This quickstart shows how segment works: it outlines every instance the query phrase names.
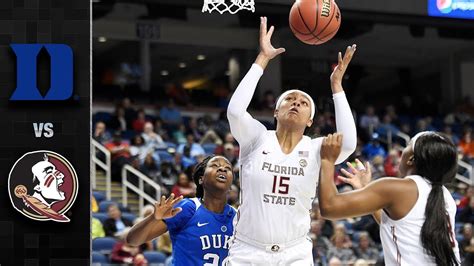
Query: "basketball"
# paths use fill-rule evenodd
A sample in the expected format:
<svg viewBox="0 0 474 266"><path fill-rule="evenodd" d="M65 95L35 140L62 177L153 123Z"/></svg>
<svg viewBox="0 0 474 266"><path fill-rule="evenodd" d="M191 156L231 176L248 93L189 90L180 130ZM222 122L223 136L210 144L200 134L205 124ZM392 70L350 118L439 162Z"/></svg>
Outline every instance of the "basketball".
<svg viewBox="0 0 474 266"><path fill-rule="evenodd" d="M314 45L320 45L332 39L336 34L340 26L341 20L341 16L339 8L333 0L296 0L290 11L289 22L290 27L295 36L301 41L307 44Z"/></svg>

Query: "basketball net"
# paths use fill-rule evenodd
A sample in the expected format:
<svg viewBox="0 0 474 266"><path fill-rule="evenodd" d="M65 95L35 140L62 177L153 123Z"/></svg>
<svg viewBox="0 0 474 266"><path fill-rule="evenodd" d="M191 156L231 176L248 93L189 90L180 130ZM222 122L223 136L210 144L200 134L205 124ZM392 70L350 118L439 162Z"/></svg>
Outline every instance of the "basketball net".
<svg viewBox="0 0 474 266"><path fill-rule="evenodd" d="M213 13L211 12L216 11L222 14L226 12L231 13L229 14L234 14L243 9L255 12L254 0L204 0L204 2L202 10L203 14L205 12Z"/></svg>

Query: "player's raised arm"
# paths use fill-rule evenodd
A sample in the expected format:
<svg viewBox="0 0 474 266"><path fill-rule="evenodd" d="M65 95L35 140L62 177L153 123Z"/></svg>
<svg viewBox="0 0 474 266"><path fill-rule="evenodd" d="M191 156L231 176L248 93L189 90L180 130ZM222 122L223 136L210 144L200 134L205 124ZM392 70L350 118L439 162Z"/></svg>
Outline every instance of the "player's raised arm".
<svg viewBox="0 0 474 266"><path fill-rule="evenodd" d="M335 107L335 113L337 132L342 133L344 136L342 144L342 149L340 154L336 161L336 164L342 163L345 160L354 152L357 144L357 135L355 122L348 102L342 86L342 80L345 72L356 50L356 44L347 47L347 48L343 58L341 52L338 53L338 63L330 77L334 103Z"/></svg>
<svg viewBox="0 0 474 266"><path fill-rule="evenodd" d="M168 229L166 224L162 219L173 217L181 211L181 208L173 208L173 204L174 205L184 198L181 196L175 199L172 193L168 199L163 195L160 201L155 203L155 209L154 213L150 215L138 223L133 226L126 237L127 243L133 246L138 246L159 236L165 233Z"/></svg>
<svg viewBox="0 0 474 266"><path fill-rule="evenodd" d="M247 110L253 96L258 82L263 73L263 71L271 59L284 52L284 48L275 49L271 43L271 37L274 31L274 27L272 25L267 32L267 21L266 17L260 17L260 35L259 39L260 47L260 52L255 62L249 71L242 80L232 96L227 111L227 116L230 124L231 132L241 146L246 146L256 140L266 129L261 123L251 117Z"/></svg>

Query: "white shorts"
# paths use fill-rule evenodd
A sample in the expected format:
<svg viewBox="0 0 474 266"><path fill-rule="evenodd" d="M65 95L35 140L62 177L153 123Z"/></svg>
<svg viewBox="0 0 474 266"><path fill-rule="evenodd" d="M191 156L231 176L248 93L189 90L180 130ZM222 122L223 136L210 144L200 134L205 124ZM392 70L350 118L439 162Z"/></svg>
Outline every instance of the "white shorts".
<svg viewBox="0 0 474 266"><path fill-rule="evenodd" d="M310 266L314 265L312 253L312 240L308 237L304 237L297 240L286 246L280 245L258 245L254 242L241 240L242 238L237 237L230 246L229 253L225 263L222 265L229 266L291 266Z"/></svg>

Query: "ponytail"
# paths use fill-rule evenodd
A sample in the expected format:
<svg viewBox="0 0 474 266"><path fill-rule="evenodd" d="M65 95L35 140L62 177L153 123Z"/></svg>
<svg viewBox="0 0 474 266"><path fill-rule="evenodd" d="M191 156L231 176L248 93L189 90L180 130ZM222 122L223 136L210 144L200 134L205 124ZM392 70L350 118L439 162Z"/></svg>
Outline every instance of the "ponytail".
<svg viewBox="0 0 474 266"><path fill-rule="evenodd" d="M451 239L452 233L451 234L450 218L446 211L443 189L442 185L433 185L430 193L428 199L425 211L425 221L421 230L421 241L424 248L428 253L430 255L434 257L437 265L459 265L453 250L454 244L453 239Z"/></svg>
<svg viewBox="0 0 474 266"><path fill-rule="evenodd" d="M452 181L457 171L457 150L455 145L446 137L435 132L421 135L416 142L414 149L414 160L417 174L428 180L432 184L432 188L428 198L425 210L425 221L421 230L421 243L428 255L434 257L436 264L445 266L460 265L453 250L455 240L452 237L452 226L450 223L450 218L446 210L446 203L444 199L443 185Z"/></svg>

